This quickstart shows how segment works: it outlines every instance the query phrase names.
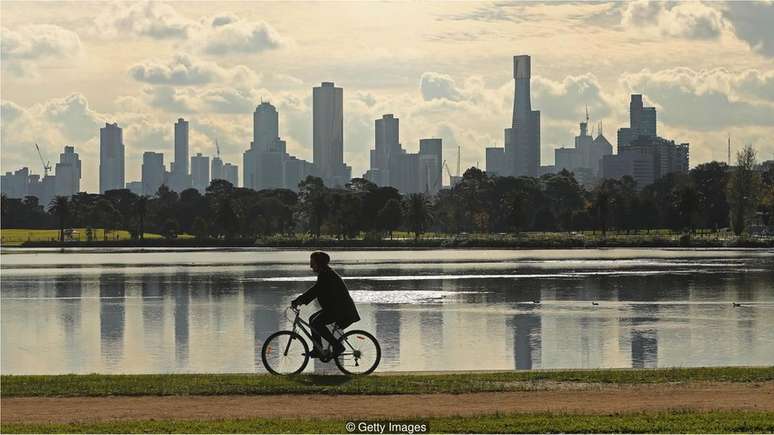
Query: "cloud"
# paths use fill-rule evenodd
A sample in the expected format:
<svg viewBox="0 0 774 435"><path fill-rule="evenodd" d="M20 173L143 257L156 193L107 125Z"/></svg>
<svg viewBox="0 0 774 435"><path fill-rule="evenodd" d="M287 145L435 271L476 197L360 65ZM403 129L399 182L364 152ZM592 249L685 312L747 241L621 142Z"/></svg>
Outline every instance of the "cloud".
<svg viewBox="0 0 774 435"><path fill-rule="evenodd" d="M145 87L142 91L142 100L148 105L167 112L178 113L251 113L262 97L267 98L271 96L270 92L264 89L240 88L216 85L218 86L177 88L169 86L161 86Z"/></svg>
<svg viewBox="0 0 774 435"><path fill-rule="evenodd" d="M560 120L579 120L583 116L584 108L588 107L594 118L601 119L611 114L611 98L604 94L598 80L594 74L589 73L577 76L567 76L561 81L553 81L539 76L532 79L532 89L533 109L541 111L541 116L545 118L549 117Z"/></svg>
<svg viewBox="0 0 774 435"><path fill-rule="evenodd" d="M238 17L231 14L222 14L217 16L213 17L211 24L212 27L217 27L233 23L238 21Z"/></svg>
<svg viewBox="0 0 774 435"><path fill-rule="evenodd" d="M240 21L233 17L229 20L220 18L219 25L212 27L201 41L204 52L213 55L242 54L251 54L276 49L287 43L272 26L265 22Z"/></svg>
<svg viewBox="0 0 774 435"><path fill-rule="evenodd" d="M636 93L641 93L659 109L659 119L676 127L708 131L717 130L734 126L761 126L774 127L774 101L771 97L774 93L774 72L769 71L747 70L739 72L731 72L724 69L697 70L681 67L652 72L646 69L638 73L624 74L620 80L626 90Z"/></svg>
<svg viewBox="0 0 774 435"><path fill-rule="evenodd" d="M453 101L457 101L461 99L462 95L451 76L434 72L424 72L420 79L420 90L423 97L426 101L437 99L445 99Z"/></svg>
<svg viewBox="0 0 774 435"><path fill-rule="evenodd" d="M765 1L742 2L727 2L724 9L724 16L732 23L736 36L744 41L750 46L752 50L766 56L774 56L774 12L774 1Z"/></svg>
<svg viewBox="0 0 774 435"><path fill-rule="evenodd" d="M650 28L655 30L662 35L692 39L718 39L727 25L720 10L700 2L693 1L687 2L670 3L646 0L630 2L622 14L622 26L627 27Z"/></svg>
<svg viewBox="0 0 774 435"><path fill-rule="evenodd" d="M143 1L134 3L111 3L109 7L103 7L103 12L95 18L95 28L96 34L108 37L116 37L124 35L149 37L155 39L185 39L191 34L197 23L180 15L171 5L152 1Z"/></svg>
<svg viewBox="0 0 774 435"><path fill-rule="evenodd" d="M81 94L72 94L64 98L57 98L49 100L33 109L46 119L57 126L67 139L75 141L84 141L94 136L96 131L105 118L90 108L86 97Z"/></svg>
<svg viewBox="0 0 774 435"><path fill-rule="evenodd" d="M37 66L42 63L65 60L79 57L83 51L80 39L77 33L58 26L45 24L46 25L27 25L12 29L2 28L0 40L0 58L2 58L2 69L17 77L32 78L37 77Z"/></svg>
<svg viewBox="0 0 774 435"><path fill-rule="evenodd" d="M176 55L166 62L158 60L147 60L133 66L129 69L130 76L136 80L155 85L199 85L214 82L226 82L234 84L256 85L259 80L258 75L246 66L241 65L231 68L223 68L216 63L203 60L184 53Z"/></svg>

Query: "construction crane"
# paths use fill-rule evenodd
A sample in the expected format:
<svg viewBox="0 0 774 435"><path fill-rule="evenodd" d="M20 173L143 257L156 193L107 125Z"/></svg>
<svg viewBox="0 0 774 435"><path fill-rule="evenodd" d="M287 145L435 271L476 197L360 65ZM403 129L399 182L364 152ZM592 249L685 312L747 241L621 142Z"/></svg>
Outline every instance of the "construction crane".
<svg viewBox="0 0 774 435"><path fill-rule="evenodd" d="M46 162L42 155L42 153L37 143L35 143L35 147L36 149L44 169L44 177L47 177L49 172L51 169L50 161Z"/></svg>
<svg viewBox="0 0 774 435"><path fill-rule="evenodd" d="M220 157L220 151L218 142L216 137L215 143L216 147L216 155L219 159Z"/></svg>

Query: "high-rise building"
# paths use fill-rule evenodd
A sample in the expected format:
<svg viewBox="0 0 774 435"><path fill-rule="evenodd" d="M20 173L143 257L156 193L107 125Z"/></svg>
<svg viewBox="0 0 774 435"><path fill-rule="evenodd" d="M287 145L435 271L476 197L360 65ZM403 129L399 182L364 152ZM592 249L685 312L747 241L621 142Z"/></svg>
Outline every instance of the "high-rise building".
<svg viewBox="0 0 774 435"><path fill-rule="evenodd" d="M420 167L420 187L424 193L436 193L442 188L442 165L443 161L442 146L442 138L426 138L419 141Z"/></svg>
<svg viewBox="0 0 774 435"><path fill-rule="evenodd" d="M206 189L209 185L210 181L209 172L209 156L204 156L200 153L195 154L197 155L191 157L191 169L192 187L196 189L201 193L205 193Z"/></svg>
<svg viewBox="0 0 774 435"><path fill-rule="evenodd" d="M487 167L503 176L528 176L537 177L540 171L540 111L532 110L530 91L531 69L531 58L526 54L513 57L514 65L513 73L515 82L513 114L511 127L504 129L504 145L502 152L493 147L491 151L487 151L487 158L502 158L503 162L486 162Z"/></svg>
<svg viewBox="0 0 774 435"><path fill-rule="evenodd" d="M630 102L630 126L627 128L620 128L618 131L618 147L625 146L629 144L640 136L657 137L657 115L655 107L644 107L643 98L641 94L632 94Z"/></svg>
<svg viewBox="0 0 774 435"><path fill-rule="evenodd" d="M330 186L342 186L351 180L351 168L345 165L343 159L343 88L335 87L333 82L323 82L321 86L313 88L313 163L326 184Z"/></svg>
<svg viewBox="0 0 774 435"><path fill-rule="evenodd" d="M212 160L211 165L211 179L213 180L220 179L224 179L223 168L223 161L219 156L215 156Z"/></svg>
<svg viewBox="0 0 774 435"><path fill-rule="evenodd" d="M665 139L656 135L656 110L652 107L644 107L641 94L632 94L630 105L630 127L618 129L618 153L614 155L604 155L602 162L602 177L607 178L620 178L624 176L630 176L635 180L637 188L641 189L670 173L676 172L687 173L689 168L689 143L676 144L674 140Z"/></svg>
<svg viewBox="0 0 774 435"><path fill-rule="evenodd" d="M189 122L180 117L174 126L174 153L175 157L171 172L171 176L170 185L171 189L179 193L188 188L192 187L191 175L189 172Z"/></svg>
<svg viewBox="0 0 774 435"><path fill-rule="evenodd" d="M142 181L132 181L126 183L126 187L125 188L131 192L139 196L143 195L144 194Z"/></svg>
<svg viewBox="0 0 774 435"><path fill-rule="evenodd" d="M77 153L75 153L73 146L64 146L64 152L60 154L60 161L56 164L55 169L56 195L63 196L71 196L80 192L81 166L81 162Z"/></svg>
<svg viewBox="0 0 774 435"><path fill-rule="evenodd" d="M504 148L500 147L487 147L485 151L485 157L486 173L491 176L502 176L506 173L505 156Z"/></svg>
<svg viewBox="0 0 774 435"><path fill-rule="evenodd" d="M223 167L223 179L231 183L234 187L238 187L238 166L230 163L226 163Z"/></svg>
<svg viewBox="0 0 774 435"><path fill-rule="evenodd" d="M603 156L612 154L612 146L602 133L600 125L598 136L594 138L588 132L588 123L589 119L587 112L585 121L579 124L580 135L576 136L573 148L559 148L555 149L555 164L552 170L557 171L566 170L574 173L577 180L583 184L593 184L597 178L601 176L602 169L601 168Z"/></svg>
<svg viewBox="0 0 774 435"><path fill-rule="evenodd" d="M155 196L162 184L165 184L165 174L164 157L163 153L149 152L144 152L141 170L142 194L146 196Z"/></svg>
<svg viewBox="0 0 774 435"><path fill-rule="evenodd" d="M117 123L110 124L106 123L105 127L100 129L100 162L99 166L100 174L99 183L100 189L100 193L104 193L109 190L122 189L125 187L125 167L124 162L125 148L122 137L122 130Z"/></svg>
<svg viewBox="0 0 774 435"><path fill-rule="evenodd" d="M255 147L261 151L269 151L273 146L275 140L279 138L279 134L278 113L275 107L268 102L262 102L257 106L253 116L253 143L251 147Z"/></svg>
<svg viewBox="0 0 774 435"><path fill-rule="evenodd" d="M254 112L253 117L254 134L250 147L243 155L243 186L255 190L280 188L297 189L298 183L313 171L306 170L308 163L289 155L286 148L286 142L279 137L278 113L275 107L268 102L261 102Z"/></svg>
<svg viewBox="0 0 774 435"><path fill-rule="evenodd" d="M514 100L514 105L511 130L511 146L512 152L510 157L506 148L506 156L511 160L513 175L518 176L537 176L540 163L540 111L532 111L531 104L530 88L531 72L531 58L527 55L514 56L514 77L515 81Z"/></svg>

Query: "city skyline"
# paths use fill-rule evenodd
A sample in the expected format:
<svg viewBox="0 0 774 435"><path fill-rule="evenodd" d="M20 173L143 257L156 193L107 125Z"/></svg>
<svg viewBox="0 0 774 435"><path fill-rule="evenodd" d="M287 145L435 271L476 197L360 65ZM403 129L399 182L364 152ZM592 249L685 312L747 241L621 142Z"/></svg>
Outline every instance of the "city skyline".
<svg viewBox="0 0 774 435"><path fill-rule="evenodd" d="M553 164L554 148L571 145L588 104L593 126L602 120L612 144L615 130L627 126L629 94L640 94L659 111L658 135L691 142L691 166L710 160L726 161L726 139L730 133L735 149L750 142L765 161L774 152L774 105L773 36L764 24L774 8L771 3L717 4L692 3L538 4L455 3L446 5L418 5L410 9L392 4L327 4L294 9L267 2L258 14L249 4L229 3L227 13L209 4L131 3L122 9L102 2L100 6L3 2L2 172L26 167L43 175L32 143L38 143L48 160L73 145L83 161L81 190L98 191L99 127L115 122L124 128L126 181L139 180L144 151L162 152L172 161L174 119L185 118L191 122L189 155L215 156L215 139L220 141L223 161L239 164L253 134L250 115L262 98L277 106L288 153L312 162L312 87L329 80L343 89L343 159L357 177L369 169L369 150L374 149L374 120L390 113L403 120L400 140L407 152L417 152L420 138L441 138L447 159L462 145L462 167L483 166L486 146L503 147L503 128L511 124L513 97L512 55L524 53L532 57L532 107L541 112L541 165ZM321 16L314 30L301 25L311 15ZM361 36L362 20L381 32ZM105 56L120 49L121 59ZM91 26L108 36L100 39ZM57 81L46 76L56 72Z"/></svg>

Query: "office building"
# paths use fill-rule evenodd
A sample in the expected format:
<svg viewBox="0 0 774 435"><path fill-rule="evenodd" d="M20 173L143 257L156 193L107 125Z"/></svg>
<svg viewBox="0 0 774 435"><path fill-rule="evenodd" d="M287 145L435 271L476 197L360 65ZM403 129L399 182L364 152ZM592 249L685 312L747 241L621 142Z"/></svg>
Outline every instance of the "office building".
<svg viewBox="0 0 774 435"><path fill-rule="evenodd" d="M223 163L222 159L218 156L213 157L211 164L211 179L213 180L220 179L224 179L223 167Z"/></svg>
<svg viewBox="0 0 774 435"><path fill-rule="evenodd" d="M192 186L192 179L189 170L189 122L180 117L174 125L174 160L171 171L171 179L169 180L170 188L179 193Z"/></svg>
<svg viewBox="0 0 774 435"><path fill-rule="evenodd" d="M284 188L297 190L299 182L308 176L316 173L311 163L296 158L288 154L286 142L279 137L278 113L275 107L268 102L261 102L257 107L253 115L253 139L248 150L243 153L243 183L245 187L255 190Z"/></svg>
<svg viewBox="0 0 774 435"><path fill-rule="evenodd" d="M161 185L166 183L165 179L166 175L164 163L164 157L163 153L149 152L144 152L141 170L142 195L149 196L155 196L157 193Z"/></svg>
<svg viewBox="0 0 774 435"><path fill-rule="evenodd" d="M487 156L503 158L503 163L486 161L487 167L505 176L538 176L540 165L540 111L532 110L530 91L531 69L531 58L527 55L514 56L514 103L511 127L504 129L504 146L502 152L494 150L487 152Z"/></svg>
<svg viewBox="0 0 774 435"><path fill-rule="evenodd" d="M59 196L71 196L77 194L80 190L80 180L82 175L81 168L81 162L77 153L75 153L73 146L64 146L64 152L60 154L59 162L55 167L55 194Z"/></svg>
<svg viewBox="0 0 774 435"><path fill-rule="evenodd" d="M687 173L689 169L689 143L678 144L673 140L662 138L656 135L656 110L651 107L643 107L642 95L632 94L630 105L630 127L618 129L618 153L614 155L604 155L602 161L602 177L607 178L620 178L628 175L635 180L637 188L641 189L668 174L676 172Z"/></svg>
<svg viewBox="0 0 774 435"><path fill-rule="evenodd" d="M124 164L125 148L123 143L122 130L117 123L110 124L106 123L105 127L100 129L100 150L99 179L100 193L104 193L109 190L120 189L124 189L125 179L125 168Z"/></svg>
<svg viewBox="0 0 774 435"><path fill-rule="evenodd" d="M195 154L197 155L191 157L191 171L192 187L196 189L201 193L204 194L210 182L209 171L209 156L204 156L200 153Z"/></svg>
<svg viewBox="0 0 774 435"><path fill-rule="evenodd" d="M488 175L493 176L503 176L508 172L506 165L504 148L500 147L487 147L485 151L485 170Z"/></svg>
<svg viewBox="0 0 774 435"><path fill-rule="evenodd" d="M223 167L223 179L231 183L234 187L238 187L238 166L230 163L226 163Z"/></svg>
<svg viewBox="0 0 774 435"><path fill-rule="evenodd" d="M125 188L134 194L140 196L144 195L143 181L132 181L126 183L126 187Z"/></svg>
<svg viewBox="0 0 774 435"><path fill-rule="evenodd" d="M585 122L581 122L579 125L580 134L575 137L573 149L564 147L555 149L555 158L554 171L558 172L564 170L574 173L576 179L579 183L587 185L594 183L602 174L602 160L603 156L612 154L612 146L602 133L601 124L598 129L597 137L593 138L588 132L588 124L589 118L587 111Z"/></svg>
<svg viewBox="0 0 774 435"><path fill-rule="evenodd" d="M343 159L343 90L339 87L335 87L333 82L323 82L321 86L313 88L313 163L326 185L331 186L343 186L351 180L351 168L345 165Z"/></svg>

